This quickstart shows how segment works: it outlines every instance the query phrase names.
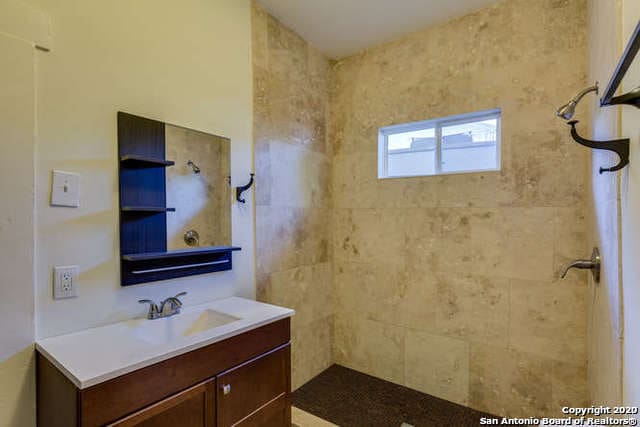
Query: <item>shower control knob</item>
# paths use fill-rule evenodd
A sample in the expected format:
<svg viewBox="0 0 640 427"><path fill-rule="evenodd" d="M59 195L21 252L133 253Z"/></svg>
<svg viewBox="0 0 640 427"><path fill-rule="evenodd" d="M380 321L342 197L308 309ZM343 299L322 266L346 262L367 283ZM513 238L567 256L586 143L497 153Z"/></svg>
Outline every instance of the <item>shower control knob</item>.
<svg viewBox="0 0 640 427"><path fill-rule="evenodd" d="M581 259L576 260L565 266L561 274L561 278L564 279L570 270L574 268L579 269L586 269L591 270L595 283L599 283L600 279L601 261L601 257L598 248L594 248L592 254L591 259L587 260Z"/></svg>
<svg viewBox="0 0 640 427"><path fill-rule="evenodd" d="M199 246L199 237L200 239L199 233L195 230L188 230L188 231L184 233L183 238L185 242L188 246L193 247Z"/></svg>

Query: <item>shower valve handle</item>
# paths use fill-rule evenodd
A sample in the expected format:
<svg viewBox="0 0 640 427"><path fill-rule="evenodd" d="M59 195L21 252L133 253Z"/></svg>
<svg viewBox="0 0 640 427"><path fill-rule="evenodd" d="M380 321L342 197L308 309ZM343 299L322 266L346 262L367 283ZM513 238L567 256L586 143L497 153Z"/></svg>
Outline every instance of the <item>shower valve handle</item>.
<svg viewBox="0 0 640 427"><path fill-rule="evenodd" d="M598 248L594 248L592 254L591 259L587 260L580 259L572 262L565 267L561 275L561 278L564 279L569 271L573 268L580 269L587 269L591 270L595 282L598 283L600 279L601 261L600 254Z"/></svg>

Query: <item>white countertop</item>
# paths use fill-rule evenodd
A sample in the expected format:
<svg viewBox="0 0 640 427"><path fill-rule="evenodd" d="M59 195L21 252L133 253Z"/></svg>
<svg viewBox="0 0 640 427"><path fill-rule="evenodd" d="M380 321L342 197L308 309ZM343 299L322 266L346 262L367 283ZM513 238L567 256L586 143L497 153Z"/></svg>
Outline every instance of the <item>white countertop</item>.
<svg viewBox="0 0 640 427"><path fill-rule="evenodd" d="M238 297L234 297L195 306L185 307L175 318L200 311L212 310L240 319L188 336L181 336L168 342L160 342L152 344L136 335L132 330L138 326L151 326L162 325L144 322L165 322L172 318L152 320L136 319L36 341L36 348L74 384L80 389L86 388L151 365L265 325L294 315L294 310L262 303Z"/></svg>

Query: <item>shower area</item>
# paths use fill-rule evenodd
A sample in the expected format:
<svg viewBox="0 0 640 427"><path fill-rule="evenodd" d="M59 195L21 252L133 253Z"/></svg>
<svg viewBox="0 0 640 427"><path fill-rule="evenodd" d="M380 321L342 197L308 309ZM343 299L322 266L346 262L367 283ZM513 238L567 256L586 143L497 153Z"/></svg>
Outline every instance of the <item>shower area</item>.
<svg viewBox="0 0 640 427"><path fill-rule="evenodd" d="M553 116L558 106L588 84L587 0L505 0L490 7L335 61L326 57L258 5L253 5L254 134L256 179L257 299L294 308L298 314L292 319L292 383L295 399L312 411L310 387L327 392L352 373L357 380L341 382L347 388L361 380L364 389L350 391L368 394L388 383L394 393L379 391L384 396L433 397L420 404L424 410L437 401L470 411L506 416L562 416L562 406L588 406L587 365L587 328L590 273L573 269L561 280L562 266L591 252L587 213L590 151L570 141L567 125ZM498 108L502 110L500 171L386 179L378 179L378 134L381 127ZM316 414L344 426L339 415ZM374 416L360 425L396 425L375 422ZM559 43L556 34L572 34ZM409 418L407 424L427 425Z"/></svg>

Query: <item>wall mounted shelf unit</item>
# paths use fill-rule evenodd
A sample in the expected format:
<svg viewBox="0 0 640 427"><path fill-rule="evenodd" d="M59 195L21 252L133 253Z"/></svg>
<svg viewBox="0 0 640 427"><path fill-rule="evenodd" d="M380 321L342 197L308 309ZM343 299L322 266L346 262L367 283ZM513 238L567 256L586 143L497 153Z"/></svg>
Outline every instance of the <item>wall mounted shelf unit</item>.
<svg viewBox="0 0 640 427"><path fill-rule="evenodd" d="M176 250L163 252L132 254L122 256L123 273L122 278L128 285L201 274L232 269L232 252L242 250L238 247L201 247L192 249Z"/></svg>
<svg viewBox="0 0 640 427"><path fill-rule="evenodd" d="M171 251L167 251L167 213L175 212L176 208L166 206L166 167L174 166L174 162L165 159L165 123L125 113L118 112L119 179L121 280L122 286L126 286L232 269L232 253L241 249L237 247L206 247Z"/></svg>

